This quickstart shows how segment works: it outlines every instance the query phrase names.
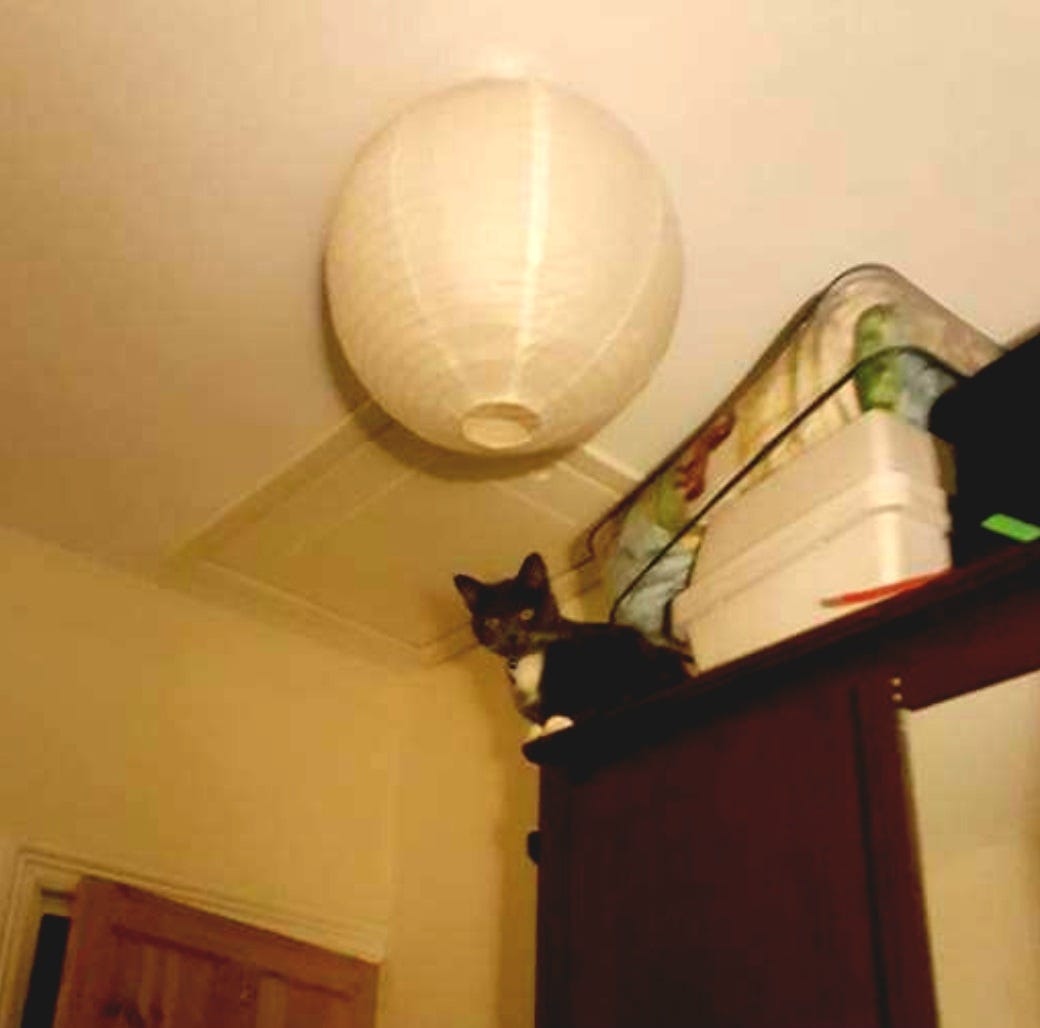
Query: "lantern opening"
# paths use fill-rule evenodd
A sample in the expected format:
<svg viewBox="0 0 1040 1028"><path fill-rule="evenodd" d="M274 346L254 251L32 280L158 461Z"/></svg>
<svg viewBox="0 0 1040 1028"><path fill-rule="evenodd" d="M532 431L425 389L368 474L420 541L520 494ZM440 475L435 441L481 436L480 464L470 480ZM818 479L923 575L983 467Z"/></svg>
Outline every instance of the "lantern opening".
<svg viewBox="0 0 1040 1028"><path fill-rule="evenodd" d="M513 401L484 402L471 408L462 418L461 431L466 440L472 444L488 450L509 450L518 448L530 442L541 423L539 416L529 407Z"/></svg>

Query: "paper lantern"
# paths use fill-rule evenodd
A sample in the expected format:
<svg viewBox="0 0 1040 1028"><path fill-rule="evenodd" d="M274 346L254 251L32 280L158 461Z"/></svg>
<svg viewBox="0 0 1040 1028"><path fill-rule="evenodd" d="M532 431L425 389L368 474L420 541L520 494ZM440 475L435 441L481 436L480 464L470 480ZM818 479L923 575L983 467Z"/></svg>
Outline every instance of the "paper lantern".
<svg viewBox="0 0 1040 1028"><path fill-rule="evenodd" d="M408 110L366 144L349 173L327 244L326 283L334 325L348 361L378 404L416 434L451 449L482 453L529 453L575 444L597 430L643 386L668 345L681 294L682 260L677 222L661 177L634 136L609 113L572 94L535 81L489 80L464 85L431 97Z"/></svg>

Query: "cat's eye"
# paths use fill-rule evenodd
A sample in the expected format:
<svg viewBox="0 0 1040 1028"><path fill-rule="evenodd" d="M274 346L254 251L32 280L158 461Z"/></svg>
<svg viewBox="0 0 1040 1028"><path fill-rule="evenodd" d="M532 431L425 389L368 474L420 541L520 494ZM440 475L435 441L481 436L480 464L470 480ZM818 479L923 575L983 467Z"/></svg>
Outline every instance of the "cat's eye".
<svg viewBox="0 0 1040 1028"><path fill-rule="evenodd" d="M535 610L528 608L522 610L519 615L520 620L524 622L529 622L535 617Z"/></svg>
<svg viewBox="0 0 1040 1028"><path fill-rule="evenodd" d="M500 619L496 617L490 617L485 619L485 623L487 627L494 629L499 627L500 623Z"/></svg>

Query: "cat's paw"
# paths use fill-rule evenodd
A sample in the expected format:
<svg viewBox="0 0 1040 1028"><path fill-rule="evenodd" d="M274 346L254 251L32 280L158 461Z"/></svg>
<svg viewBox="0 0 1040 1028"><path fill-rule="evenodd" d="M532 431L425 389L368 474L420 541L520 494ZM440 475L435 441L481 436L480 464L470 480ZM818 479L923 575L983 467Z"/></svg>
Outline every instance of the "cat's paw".
<svg viewBox="0 0 1040 1028"><path fill-rule="evenodd" d="M573 726L574 722L571 718L563 715L553 715L547 719L543 726L545 735L563 730Z"/></svg>
<svg viewBox="0 0 1040 1028"><path fill-rule="evenodd" d="M543 735L543 726L539 724L532 724L527 733L525 739L525 743L531 742L539 738Z"/></svg>

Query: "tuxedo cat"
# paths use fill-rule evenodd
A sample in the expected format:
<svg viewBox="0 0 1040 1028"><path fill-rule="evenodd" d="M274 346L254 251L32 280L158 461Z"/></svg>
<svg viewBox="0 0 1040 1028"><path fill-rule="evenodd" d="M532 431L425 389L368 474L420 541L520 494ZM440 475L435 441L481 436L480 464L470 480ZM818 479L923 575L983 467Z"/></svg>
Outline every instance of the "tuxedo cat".
<svg viewBox="0 0 1040 1028"><path fill-rule="evenodd" d="M684 656L676 651L654 645L633 627L572 621L562 617L550 589L546 566L540 555L534 552L525 559L516 578L486 584L466 575L455 575L454 582L472 616L472 628L480 644L506 659L513 686L514 701L520 713L534 724L530 737L571 726L574 721L687 680Z"/></svg>

